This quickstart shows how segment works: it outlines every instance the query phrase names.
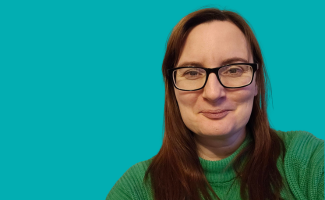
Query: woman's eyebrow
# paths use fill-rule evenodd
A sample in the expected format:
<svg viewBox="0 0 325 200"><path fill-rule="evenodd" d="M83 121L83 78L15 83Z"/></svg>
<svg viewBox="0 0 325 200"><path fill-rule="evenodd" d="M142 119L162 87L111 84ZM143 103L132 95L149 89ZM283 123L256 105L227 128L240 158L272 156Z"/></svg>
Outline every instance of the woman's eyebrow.
<svg viewBox="0 0 325 200"><path fill-rule="evenodd" d="M223 61L220 66L223 66L228 64L241 62L246 63L248 63L248 60L240 57L231 57L233 58L229 58L224 60ZM188 66L192 66L203 67L203 64L199 63L201 62L190 61L186 61L184 62L183 62L177 66L176 65L176 69L177 67Z"/></svg>
<svg viewBox="0 0 325 200"><path fill-rule="evenodd" d="M190 66L203 67L203 65L199 62L195 62L191 61L189 62L184 62L180 64L177 66L176 65L176 69L178 67L186 66Z"/></svg>
<svg viewBox="0 0 325 200"><path fill-rule="evenodd" d="M240 57L232 57L234 58L230 58L225 60L221 63L221 67L222 66L229 64L234 63L238 62L237 63L239 62L248 63L248 60Z"/></svg>

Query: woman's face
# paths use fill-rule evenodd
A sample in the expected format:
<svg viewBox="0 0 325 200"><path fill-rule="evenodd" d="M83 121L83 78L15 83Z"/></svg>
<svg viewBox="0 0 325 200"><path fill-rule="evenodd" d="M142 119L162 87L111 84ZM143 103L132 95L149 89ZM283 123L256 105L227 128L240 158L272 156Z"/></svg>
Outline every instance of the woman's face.
<svg viewBox="0 0 325 200"><path fill-rule="evenodd" d="M216 136L220 138L225 138L230 137L236 134L244 133L246 124L247 124L251 114L254 96L257 95L257 88L254 77L253 83L248 86L241 88L234 89L224 88L219 82L215 74L211 73L204 88L197 91L181 91L175 88L175 94L183 121L188 128L199 136ZM211 21L213 22L204 23L197 26L190 32L187 38L178 63L176 67L189 66L194 66L190 63L195 63L207 68L214 68L222 66L226 64L235 63L252 63L253 61L249 45L243 33L233 23L226 21Z"/></svg>

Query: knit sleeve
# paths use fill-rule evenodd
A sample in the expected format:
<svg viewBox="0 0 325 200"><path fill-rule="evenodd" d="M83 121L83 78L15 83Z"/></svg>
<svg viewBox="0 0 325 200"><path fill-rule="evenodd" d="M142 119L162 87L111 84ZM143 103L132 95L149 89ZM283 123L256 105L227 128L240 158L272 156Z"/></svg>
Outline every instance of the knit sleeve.
<svg viewBox="0 0 325 200"><path fill-rule="evenodd" d="M324 171L323 173L318 187L318 192L319 190L318 195L318 200L324 200Z"/></svg>
<svg viewBox="0 0 325 200"><path fill-rule="evenodd" d="M293 132L289 132L286 136L286 148L287 150L285 158L285 171L287 180L291 190L294 195L296 199L313 200L324 200L324 140L319 139L307 132L299 131L295 131Z"/></svg>

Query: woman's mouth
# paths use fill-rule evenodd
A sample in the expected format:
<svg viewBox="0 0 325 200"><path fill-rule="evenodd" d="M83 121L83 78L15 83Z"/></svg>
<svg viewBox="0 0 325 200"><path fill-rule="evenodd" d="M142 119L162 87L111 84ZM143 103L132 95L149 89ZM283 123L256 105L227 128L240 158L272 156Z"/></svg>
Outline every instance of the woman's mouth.
<svg viewBox="0 0 325 200"><path fill-rule="evenodd" d="M210 119L221 119L228 115L228 113L231 111L229 110L217 110L213 111L201 111L200 113L204 116Z"/></svg>

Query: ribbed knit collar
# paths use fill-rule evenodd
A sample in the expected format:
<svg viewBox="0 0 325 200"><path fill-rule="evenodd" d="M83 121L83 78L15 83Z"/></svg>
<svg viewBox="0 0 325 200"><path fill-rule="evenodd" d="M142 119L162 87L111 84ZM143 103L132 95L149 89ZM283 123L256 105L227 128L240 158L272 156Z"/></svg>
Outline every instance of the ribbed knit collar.
<svg viewBox="0 0 325 200"><path fill-rule="evenodd" d="M228 157L218 161L210 161L199 157L200 161L201 164L208 182L213 183L224 183L230 181L236 177L236 174L232 166L227 167L227 166L236 156L249 142L251 138L250 134L247 132L244 142L241 145L235 152Z"/></svg>

